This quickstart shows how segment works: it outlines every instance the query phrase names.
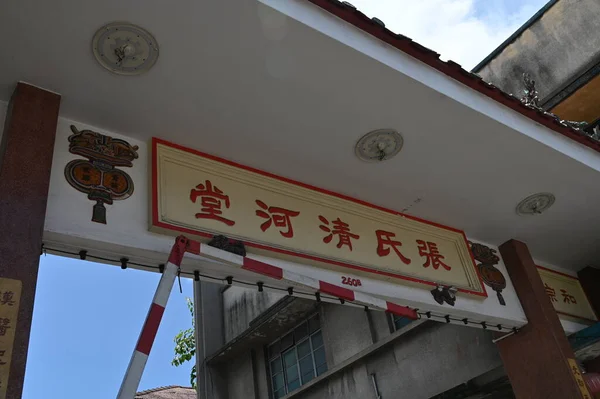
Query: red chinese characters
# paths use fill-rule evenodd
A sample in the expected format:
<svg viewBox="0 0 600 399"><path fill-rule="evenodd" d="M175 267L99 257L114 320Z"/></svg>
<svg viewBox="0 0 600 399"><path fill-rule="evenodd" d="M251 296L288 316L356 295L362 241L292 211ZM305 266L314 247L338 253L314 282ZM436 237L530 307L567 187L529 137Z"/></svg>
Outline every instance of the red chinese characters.
<svg viewBox="0 0 600 399"><path fill-rule="evenodd" d="M262 223L260 227L263 232L267 230L272 224L276 227L281 228L280 233L284 238L290 238L294 236L293 227L291 221L291 217L299 216L300 212L272 206L270 207L260 200L256 200L256 204L263 209L256 210L256 215L263 218L268 219ZM286 232L282 230L287 229Z"/></svg>
<svg viewBox="0 0 600 399"><path fill-rule="evenodd" d="M390 254L392 248L402 262L407 265L411 263L411 260L405 256L400 252L399 247L403 245L400 241L392 240L397 236L393 233L381 230L376 230L376 234L378 243L377 249L377 253L381 258Z"/></svg>
<svg viewBox="0 0 600 399"><path fill-rule="evenodd" d="M359 239L360 236L350 232L350 228L348 224L342 221L338 218L330 223L331 222L324 217L319 215L319 220L323 223L318 227L329 234L323 238L323 242L328 243L332 241L334 235L338 236L337 248L340 248L345 245L352 251L352 243L351 239Z"/></svg>
<svg viewBox="0 0 600 399"><path fill-rule="evenodd" d="M572 304L577 304L576 298L574 296L569 294L566 290L562 289L559 290L561 291L563 298L563 302L564 302L568 304L574 303Z"/></svg>
<svg viewBox="0 0 600 399"><path fill-rule="evenodd" d="M546 293L549 297L552 302L557 302L556 293L555 289L550 286L546 283L544 285Z"/></svg>
<svg viewBox="0 0 600 399"><path fill-rule="evenodd" d="M437 270L441 266L447 270L451 270L451 267L443 262L444 256L440 254L436 243L432 242L426 242L423 240L416 240L418 245L419 255L423 257L424 256L426 257L426 261L422 266L426 268L430 266Z"/></svg>
<svg viewBox="0 0 600 399"><path fill-rule="evenodd" d="M234 225L235 221L227 219L221 216L223 213L222 209L223 205L227 210L230 206L229 196L224 194L222 191L212 184L210 180L206 180L204 184L200 184L196 186L196 189L192 189L190 193L190 199L194 204L199 196L201 199L201 211L194 216L199 219L209 219L216 220L230 226Z"/></svg>

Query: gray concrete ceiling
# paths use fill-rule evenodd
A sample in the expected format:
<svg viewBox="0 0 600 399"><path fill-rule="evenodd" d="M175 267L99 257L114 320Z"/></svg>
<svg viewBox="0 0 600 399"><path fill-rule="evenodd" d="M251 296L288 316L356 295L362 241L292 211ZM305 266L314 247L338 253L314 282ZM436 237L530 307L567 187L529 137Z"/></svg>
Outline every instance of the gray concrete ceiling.
<svg viewBox="0 0 600 399"><path fill-rule="evenodd" d="M598 263L600 189L595 171L581 163L535 141L294 20L278 13L253 0L236 3L235 7L218 0L167 2L157 0L121 2L116 0L93 3L64 0L45 2L22 0L4 8L0 16L0 48L4 57L0 65L0 100L7 101L16 81L22 80L63 94L61 116L145 140L154 136L392 209L465 230L469 236L497 245L513 237L528 243L536 259L575 270ZM95 31L105 23L124 19L148 29L160 43L160 58L149 74L133 77L115 76L98 65L92 56L91 41ZM379 164L367 164L354 157L353 146L364 133L379 128L395 128L404 136L404 148L395 159ZM515 214L516 203L530 194L544 191L556 194L556 205L539 217L520 217Z"/></svg>

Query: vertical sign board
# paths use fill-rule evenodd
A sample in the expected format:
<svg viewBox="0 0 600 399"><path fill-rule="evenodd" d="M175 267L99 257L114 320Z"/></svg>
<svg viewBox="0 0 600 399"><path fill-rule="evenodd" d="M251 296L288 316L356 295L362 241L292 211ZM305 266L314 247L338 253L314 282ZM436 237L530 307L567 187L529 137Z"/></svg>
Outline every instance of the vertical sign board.
<svg viewBox="0 0 600 399"><path fill-rule="evenodd" d="M557 313L562 317L568 319L573 319L590 323L596 322L598 320L577 277L572 276L539 266L537 266L538 270L546 291Z"/></svg>
<svg viewBox="0 0 600 399"><path fill-rule="evenodd" d="M584 379L581 373L578 365L575 359L569 358L568 360L569 366L574 377L580 390L583 399L593 399L587 387Z"/></svg>
<svg viewBox="0 0 600 399"><path fill-rule="evenodd" d="M317 267L345 271L394 283L430 286L440 284L455 286L459 291L483 299L487 295L471 255L464 233L458 230L385 209L354 199L283 178L153 138L152 153L152 230L174 234L179 232L207 238L219 234L244 241L255 253L268 252L269 256L300 259L304 263Z"/></svg>
<svg viewBox="0 0 600 399"><path fill-rule="evenodd" d="M21 281L12 279L0 278L0 399L7 399L6 395L12 354L13 344L14 339L21 293Z"/></svg>

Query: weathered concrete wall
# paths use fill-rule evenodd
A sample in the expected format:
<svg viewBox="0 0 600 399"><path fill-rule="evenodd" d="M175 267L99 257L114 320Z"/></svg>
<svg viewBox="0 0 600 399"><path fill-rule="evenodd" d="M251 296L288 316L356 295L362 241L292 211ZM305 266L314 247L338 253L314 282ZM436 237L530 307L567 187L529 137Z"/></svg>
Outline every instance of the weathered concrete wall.
<svg viewBox="0 0 600 399"><path fill-rule="evenodd" d="M201 281L201 287L203 307L202 309L205 333L204 336L205 352L208 357L222 347L225 342L224 337L223 311L224 309L223 304L222 285Z"/></svg>
<svg viewBox="0 0 600 399"><path fill-rule="evenodd" d="M228 391L230 399L255 398L253 369L250 350L229 363L227 369Z"/></svg>
<svg viewBox="0 0 600 399"><path fill-rule="evenodd" d="M371 374L375 374L382 398L398 398L425 399L443 392L500 366L501 360L489 332L473 328L430 322L417 327L337 373L306 390L298 392L293 398L314 399L321 398L360 399L374 397ZM326 303L322 303L320 308L321 324L329 370L334 370L336 366L391 334L386 314L382 312L366 311L361 308ZM230 399L255 397L269 399L267 366L264 357L264 346L248 347L244 353L225 365ZM263 300L257 300L258 292L242 290L230 293L229 308L246 318L253 317L252 311L234 310L244 304L251 307L260 302L262 307L268 303ZM254 372L251 354L252 349L255 353ZM234 327L241 330L242 322Z"/></svg>
<svg viewBox="0 0 600 399"><path fill-rule="evenodd" d="M282 294L264 292L232 286L223 293L223 298L225 338L225 342L228 342L237 336L248 328L251 321L286 295Z"/></svg>
<svg viewBox="0 0 600 399"><path fill-rule="evenodd" d="M579 74L600 60L600 2L596 0L560 0L554 5L538 20L526 30L477 73L487 81L518 97L522 96L523 90L522 76L524 72L530 73L534 80L542 102L556 90L569 82L571 78Z"/></svg>
<svg viewBox="0 0 600 399"><path fill-rule="evenodd" d="M255 399L269 399L269 387L268 382L269 376L267 373L267 366L264 349L263 347L256 347L254 349L256 356L256 367L255 371L256 375L256 381L258 398Z"/></svg>
<svg viewBox="0 0 600 399"><path fill-rule="evenodd" d="M371 382L366 363L357 363L347 369L342 373L336 374L327 380L302 394L296 397L304 399L320 399L324 398L331 399L355 399L376 398ZM398 390L394 395L381 397L387 399L406 398L417 399L417 397L407 395L405 396L403 391Z"/></svg>
<svg viewBox="0 0 600 399"><path fill-rule="evenodd" d="M296 397L304 399L331 398L358 399L374 397L374 392L370 375L375 374L382 399L397 398L426 399L443 392L495 368L501 365L501 360L489 332L472 328L431 322L415 329L402 336L390 346L386 346L319 384Z"/></svg>
<svg viewBox="0 0 600 399"><path fill-rule="evenodd" d="M385 312L373 310L369 310L368 315L368 320L370 321L373 335L373 342L377 342L386 337L390 335L392 332L390 329L390 324L388 320L390 316Z"/></svg>
<svg viewBox="0 0 600 399"><path fill-rule="evenodd" d="M361 308L324 303L321 309L321 329L324 337L326 357L329 368L340 363L373 344L374 341L371 332L366 311Z"/></svg>
<svg viewBox="0 0 600 399"><path fill-rule="evenodd" d="M371 345L373 342L367 318L367 314L363 309L354 307L331 304L328 303L323 305L321 313L321 329L323 333L328 368L340 363Z"/></svg>
<svg viewBox="0 0 600 399"><path fill-rule="evenodd" d="M224 342L222 285L201 281L199 287L194 282L194 304L197 317L196 322L199 343L197 346L197 368L198 372L197 389L199 393L199 398L204 398L227 399L227 389L222 377L218 372L209 368L202 360L214 353L223 346Z"/></svg>

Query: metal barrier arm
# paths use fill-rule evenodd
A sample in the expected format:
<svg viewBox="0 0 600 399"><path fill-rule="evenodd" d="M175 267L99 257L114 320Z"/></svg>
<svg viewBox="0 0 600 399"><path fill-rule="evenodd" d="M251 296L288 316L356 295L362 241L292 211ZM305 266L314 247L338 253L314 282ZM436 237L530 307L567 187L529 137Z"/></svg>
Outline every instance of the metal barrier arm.
<svg viewBox="0 0 600 399"><path fill-rule="evenodd" d="M152 346L157 332L179 268L186 252L211 259L239 269L247 270L267 277L286 282L291 287L297 287L308 288L317 292L331 295L343 300L386 311L396 315L412 319L419 319L416 311L408 307L398 305L373 296L342 287L283 269L277 266L215 248L197 241L190 240L183 236L178 236L172 249L169 259L166 264L147 316L118 394L117 399L134 399Z"/></svg>
<svg viewBox="0 0 600 399"><path fill-rule="evenodd" d="M317 292L331 295L343 300L386 311L399 316L414 319L418 319L418 315L415 310L405 306L401 306L391 302L370 295L296 273L283 269L279 267L244 256L237 255L220 249L215 248L203 243L189 240L188 242L187 251L194 254L221 262L239 269L243 269L263 275L273 279L286 282L291 287L297 287L308 288Z"/></svg>
<svg viewBox="0 0 600 399"><path fill-rule="evenodd" d="M181 236L177 238L163 272L134 351L127 369L117 397L117 399L134 399L151 349L157 332L167 303L172 290L175 279L182 260L185 253L188 240Z"/></svg>

